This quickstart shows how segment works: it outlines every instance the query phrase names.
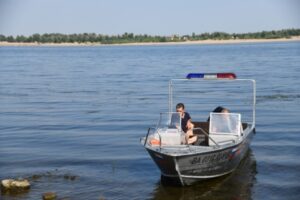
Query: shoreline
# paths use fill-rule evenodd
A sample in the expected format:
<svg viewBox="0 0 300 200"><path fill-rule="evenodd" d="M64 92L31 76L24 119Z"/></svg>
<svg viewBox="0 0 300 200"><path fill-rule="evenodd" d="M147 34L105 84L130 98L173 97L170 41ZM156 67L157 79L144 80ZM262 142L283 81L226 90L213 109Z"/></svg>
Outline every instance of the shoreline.
<svg viewBox="0 0 300 200"><path fill-rule="evenodd" d="M300 41L300 36L297 36L289 38L269 39L240 39L218 40L202 40L194 41L172 42L149 42L125 43L111 44L93 43L87 42L89 43L76 43L78 42L72 43L40 43L34 42L30 43L6 42L0 42L0 47L14 47L12 46L19 47L26 46L33 47L37 47L42 46L49 47L53 46L54 47L70 47L75 46L73 47L82 46L149 46L170 45L189 45L222 44L231 44L252 43L259 43L278 42L299 41Z"/></svg>

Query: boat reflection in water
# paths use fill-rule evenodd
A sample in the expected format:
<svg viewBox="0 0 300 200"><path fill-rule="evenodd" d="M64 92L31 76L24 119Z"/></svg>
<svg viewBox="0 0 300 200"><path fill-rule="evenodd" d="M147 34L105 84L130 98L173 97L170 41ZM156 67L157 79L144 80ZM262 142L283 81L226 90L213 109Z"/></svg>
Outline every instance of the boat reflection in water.
<svg viewBox="0 0 300 200"><path fill-rule="evenodd" d="M175 182L172 182L168 179L161 179L161 181L157 186L154 192L153 199L158 200L171 200L201 199L210 200L225 199L242 200L251 199L251 190L255 182L256 168L256 160L250 148L249 150L237 169L232 173L228 175L213 179L207 180L191 186L185 187L180 187L180 182L178 187L173 186L179 184Z"/></svg>

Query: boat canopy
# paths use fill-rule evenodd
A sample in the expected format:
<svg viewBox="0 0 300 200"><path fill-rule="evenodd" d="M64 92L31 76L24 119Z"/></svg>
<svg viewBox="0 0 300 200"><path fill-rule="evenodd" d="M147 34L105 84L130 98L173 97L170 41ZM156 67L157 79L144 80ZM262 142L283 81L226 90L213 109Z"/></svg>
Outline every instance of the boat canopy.
<svg viewBox="0 0 300 200"><path fill-rule="evenodd" d="M169 80L169 112L174 112L174 103L184 102L187 107L187 111L193 116L193 120L207 118L207 114L217 106L223 106L234 112L240 113L243 118L243 122L249 124L253 129L255 126L256 92L256 84L254 79L243 79L237 78L236 73L227 72L223 73L188 73L185 78L173 79Z"/></svg>

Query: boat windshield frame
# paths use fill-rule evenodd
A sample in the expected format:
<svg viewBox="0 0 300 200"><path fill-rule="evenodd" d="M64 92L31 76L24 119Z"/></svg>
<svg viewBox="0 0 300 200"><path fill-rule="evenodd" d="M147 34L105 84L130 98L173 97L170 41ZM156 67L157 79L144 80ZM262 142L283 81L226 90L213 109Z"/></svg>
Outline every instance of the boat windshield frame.
<svg viewBox="0 0 300 200"><path fill-rule="evenodd" d="M171 79L169 82L169 112L172 113L173 107L173 84L176 82L191 82L214 81L225 82L223 81L234 82L250 82L252 85L252 118L251 129L254 129L255 127L256 115L256 81L253 79L216 79L205 79L202 78L198 79Z"/></svg>

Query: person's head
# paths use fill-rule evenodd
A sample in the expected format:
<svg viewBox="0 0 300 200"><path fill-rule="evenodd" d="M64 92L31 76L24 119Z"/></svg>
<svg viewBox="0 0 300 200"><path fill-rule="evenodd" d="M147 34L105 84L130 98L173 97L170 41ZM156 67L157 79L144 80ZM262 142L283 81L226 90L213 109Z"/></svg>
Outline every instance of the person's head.
<svg viewBox="0 0 300 200"><path fill-rule="evenodd" d="M228 109L221 106L216 107L212 112L215 113L229 113L229 110ZM209 122L210 121L210 117L208 117L207 121Z"/></svg>
<svg viewBox="0 0 300 200"><path fill-rule="evenodd" d="M217 113L229 113L229 110L228 109L221 106L219 106L215 108L212 112Z"/></svg>
<svg viewBox="0 0 300 200"><path fill-rule="evenodd" d="M178 103L176 106L176 112L183 113L185 108L184 104L182 103Z"/></svg>
<svg viewBox="0 0 300 200"><path fill-rule="evenodd" d="M220 112L223 113L229 113L229 110L225 108L222 108L224 109Z"/></svg>

